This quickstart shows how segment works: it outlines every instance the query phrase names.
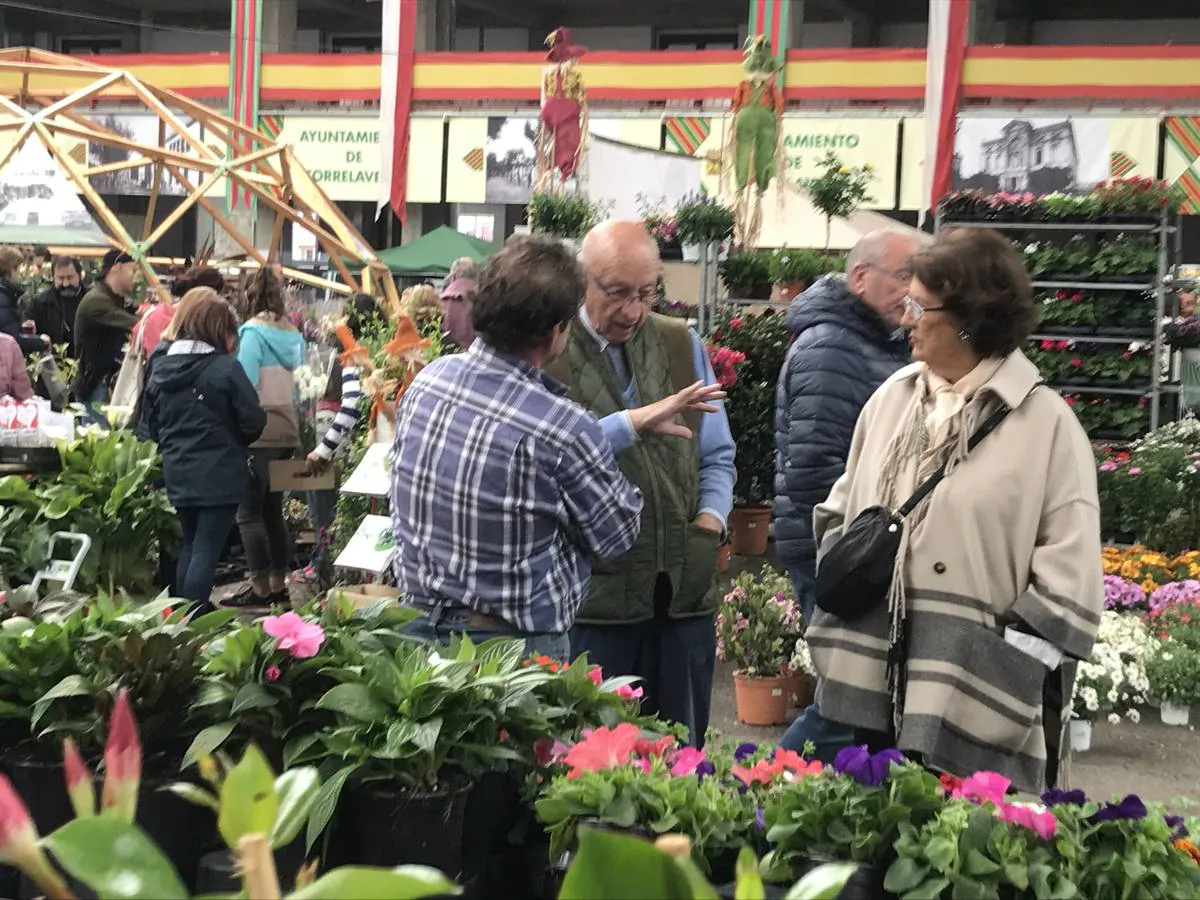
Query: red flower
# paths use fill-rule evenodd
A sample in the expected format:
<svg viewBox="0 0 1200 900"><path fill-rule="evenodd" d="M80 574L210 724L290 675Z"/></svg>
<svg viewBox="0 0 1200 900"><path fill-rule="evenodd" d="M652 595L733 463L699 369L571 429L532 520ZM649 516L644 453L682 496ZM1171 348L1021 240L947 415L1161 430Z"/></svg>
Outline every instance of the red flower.
<svg viewBox="0 0 1200 900"><path fill-rule="evenodd" d="M735 317L728 322L729 326L731 330L736 330L742 328L743 320L739 317Z"/></svg>
<svg viewBox="0 0 1200 900"><path fill-rule="evenodd" d="M122 690L119 694L109 724L108 736L104 753L105 775L102 797L102 809L115 809L116 816L125 822L133 823L136 813L142 763L142 749L126 691Z"/></svg>
<svg viewBox="0 0 1200 900"><path fill-rule="evenodd" d="M732 766L731 773L748 787L756 783L767 785L773 783L776 777L785 769L781 762L769 762L764 759L758 761L752 769L737 765Z"/></svg>
<svg viewBox="0 0 1200 900"><path fill-rule="evenodd" d="M800 754L794 751L783 748L776 748L774 755L774 763L798 776L805 776L820 773L823 767L821 762L817 760L808 761Z"/></svg>
<svg viewBox="0 0 1200 900"><path fill-rule="evenodd" d="M603 680L603 676L601 668L597 666L594 666L588 670L587 675L590 680L596 685L599 686Z"/></svg>
<svg viewBox="0 0 1200 900"><path fill-rule="evenodd" d="M939 776L939 780L946 795L950 796L962 790L963 783L962 779L944 772Z"/></svg>
<svg viewBox="0 0 1200 900"><path fill-rule="evenodd" d="M567 778L577 778L581 772L610 769L628 762L640 737L640 729L629 723L622 723L613 728L598 727L567 752L564 762L571 767Z"/></svg>
<svg viewBox="0 0 1200 900"><path fill-rule="evenodd" d="M1048 351L1056 349L1056 342L1049 340L1043 340L1040 344L1041 349L1044 351Z"/></svg>
<svg viewBox="0 0 1200 900"><path fill-rule="evenodd" d="M1075 368L1079 368L1082 364L1082 360L1077 357L1070 360L1070 365Z"/></svg>
<svg viewBox="0 0 1200 900"><path fill-rule="evenodd" d="M652 741L644 739L638 740L634 747L634 753L638 756L650 758L655 758L662 757L666 752L674 746L676 740L672 735L667 735L656 741Z"/></svg>

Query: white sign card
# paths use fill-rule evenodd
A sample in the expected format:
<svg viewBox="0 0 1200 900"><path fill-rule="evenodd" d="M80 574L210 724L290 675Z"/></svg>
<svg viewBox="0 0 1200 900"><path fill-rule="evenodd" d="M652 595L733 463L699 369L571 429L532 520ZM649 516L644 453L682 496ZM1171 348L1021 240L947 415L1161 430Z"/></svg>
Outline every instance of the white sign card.
<svg viewBox="0 0 1200 900"><path fill-rule="evenodd" d="M390 443L374 443L367 448L359 464L339 489L343 493L376 497L386 497L390 487L391 466L389 458Z"/></svg>
<svg viewBox="0 0 1200 900"><path fill-rule="evenodd" d="M378 574L382 573L389 563L394 549L394 539L390 517L377 515L367 515L334 563L335 567L363 570Z"/></svg>

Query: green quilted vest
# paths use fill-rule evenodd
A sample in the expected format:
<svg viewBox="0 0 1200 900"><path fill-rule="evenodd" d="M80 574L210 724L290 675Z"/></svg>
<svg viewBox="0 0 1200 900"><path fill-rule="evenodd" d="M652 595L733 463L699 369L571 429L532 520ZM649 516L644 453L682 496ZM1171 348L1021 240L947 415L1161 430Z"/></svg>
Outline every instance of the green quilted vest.
<svg viewBox="0 0 1200 900"><path fill-rule="evenodd" d="M660 572L668 577L672 590L669 616L683 618L714 612L718 598L713 580L718 537L691 526L698 512L699 448L697 415L687 417L692 439L646 434L616 458L624 475L643 492L644 502L640 535L632 550L612 562L593 560L589 595L576 620L586 624L632 623L654 618L654 588ZM693 383L693 338L684 321L652 314L625 347L638 406L655 402ZM545 370L566 385L572 398L601 418L627 408L609 359L581 322L574 322L566 352Z"/></svg>

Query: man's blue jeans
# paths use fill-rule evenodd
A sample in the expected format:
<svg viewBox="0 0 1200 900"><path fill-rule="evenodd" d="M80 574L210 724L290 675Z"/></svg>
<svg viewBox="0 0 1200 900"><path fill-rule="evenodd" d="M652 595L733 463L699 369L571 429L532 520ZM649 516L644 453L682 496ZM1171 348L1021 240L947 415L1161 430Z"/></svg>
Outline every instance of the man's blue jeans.
<svg viewBox="0 0 1200 900"><path fill-rule="evenodd" d="M414 638L432 643L448 643L453 634L465 634L477 643L496 637L524 639L526 655L544 655L563 662L570 662L570 642L568 634L539 633L535 634L522 633L514 630L472 628L467 625L467 614L457 611L443 611L435 622L430 613L414 620L402 628L402 632Z"/></svg>
<svg viewBox="0 0 1200 900"><path fill-rule="evenodd" d="M779 741L780 746L798 752L802 751L807 741L815 745L815 758L825 763L831 763L840 750L853 743L854 736L852 728L824 719L815 702L797 717ZM788 568L788 573L801 605L806 624L810 622L815 609L815 561L804 566Z"/></svg>

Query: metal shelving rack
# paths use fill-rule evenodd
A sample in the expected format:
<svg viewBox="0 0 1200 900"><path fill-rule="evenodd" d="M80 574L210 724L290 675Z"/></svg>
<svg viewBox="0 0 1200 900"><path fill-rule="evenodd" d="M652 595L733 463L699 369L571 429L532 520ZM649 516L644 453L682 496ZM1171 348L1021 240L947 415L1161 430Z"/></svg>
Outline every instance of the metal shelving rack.
<svg viewBox="0 0 1200 900"><path fill-rule="evenodd" d="M1149 388L1093 385L1050 385L1061 392L1121 396L1149 396L1151 432L1159 427L1162 414L1162 396L1178 392L1179 386L1163 379L1164 319L1167 307L1168 275L1180 257L1180 228L1165 208L1157 222L1026 222L1014 220L963 221L944 218L939 208L935 222L936 232L949 228L983 228L1012 232L1101 232L1114 234L1151 235L1157 237L1157 273L1153 283L1092 282L1082 281L1033 281L1034 290L1136 291L1144 294L1153 291L1155 298L1155 316L1153 324L1153 358ZM1049 328L1031 336L1030 340L1068 340L1078 342L1124 344L1147 338L1145 334L1108 335L1055 333Z"/></svg>

